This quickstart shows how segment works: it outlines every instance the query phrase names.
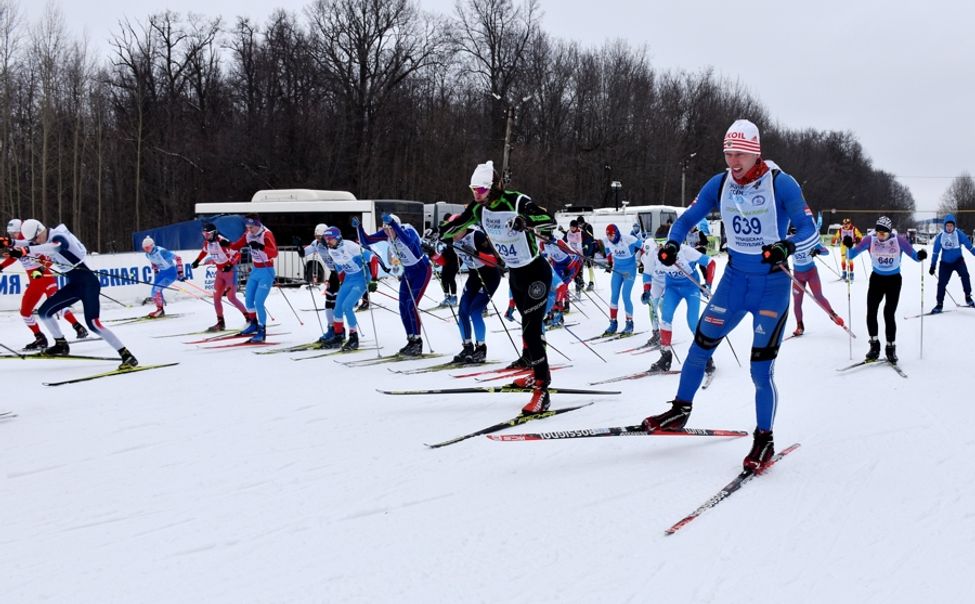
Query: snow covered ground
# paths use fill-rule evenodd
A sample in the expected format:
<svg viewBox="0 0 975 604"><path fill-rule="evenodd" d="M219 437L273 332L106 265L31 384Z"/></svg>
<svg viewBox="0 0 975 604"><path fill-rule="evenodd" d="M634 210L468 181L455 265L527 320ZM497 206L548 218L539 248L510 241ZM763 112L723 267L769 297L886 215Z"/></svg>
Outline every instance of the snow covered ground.
<svg viewBox="0 0 975 604"><path fill-rule="evenodd" d="M381 366L350 369L327 358L296 362L303 354L255 355L251 349L206 350L172 334L202 329L213 322L213 308L193 299L172 304L168 310L183 317L117 327L116 332L143 364L179 361L179 366L50 389L40 383L114 368L115 362L4 359L1 409L20 416L0 424L0 591L3 602L644 602L956 602L966 600L975 522L972 459L975 454L975 410L969 398L975 310L960 310L923 320L924 359L919 358L922 321L903 317L920 311L920 266L905 258L898 341L905 380L883 364L841 374L835 370L850 363L849 339L807 298L804 306L807 335L786 341L775 368L781 401L775 431L778 449L799 441L801 449L672 537L663 530L705 501L736 475L752 439L642 437L499 443L480 437L432 451L422 444L448 439L515 416L527 394L393 397L374 389L473 386L446 373L400 376ZM594 406L511 430L507 433L634 424L666 407L676 390L676 374L620 383L621 397L552 396L554 408L596 400ZM747 368L751 323L747 318L730 337L746 368L739 368L726 345L716 351L718 372L711 388L698 394L690 427L754 429L753 391ZM554 373L556 386L586 387L589 381L644 370L658 355L615 354L645 340L646 336L595 346L605 365L563 330L550 333L550 342L572 359L572 368ZM277 324L270 339L287 345L309 341L321 334L313 312L300 312L301 326L277 290L268 302ZM867 275L860 263L852 292L853 359L866 352L865 305ZM397 315L377 309L374 316L386 355L405 343ZM588 301L569 317L580 337L595 335L606 326L601 310ZM432 319L425 323L435 351L453 355L460 341L450 324ZM18 315L0 314L0 341L17 347L31 340ZM827 295L841 315L847 316L847 288L820 265ZM516 356L504 333L489 334L489 359L507 362ZM691 339L680 307L675 324L676 349L683 359ZM115 356L102 341L76 345L73 353ZM312 308L308 290L285 291L296 308ZM105 308L106 320L148 312L142 309ZM935 279L925 274L926 309L933 306ZM647 330L647 308L637 304L637 330ZM608 275L599 272L597 294L608 296ZM359 313L364 332L374 332L369 313ZM957 278L948 290L962 300ZM405 363L414 368L443 359ZM344 360L376 355L366 350ZM427 293L440 300L435 283ZM229 308L232 325L242 320Z"/></svg>

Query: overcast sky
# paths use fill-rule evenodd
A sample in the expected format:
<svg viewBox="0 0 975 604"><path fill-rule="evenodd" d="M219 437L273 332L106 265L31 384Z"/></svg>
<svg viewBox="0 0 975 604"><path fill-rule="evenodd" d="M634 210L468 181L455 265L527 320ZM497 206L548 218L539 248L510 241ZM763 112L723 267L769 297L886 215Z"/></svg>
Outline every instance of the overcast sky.
<svg viewBox="0 0 975 604"><path fill-rule="evenodd" d="M619 37L636 46L646 45L655 68L696 72L711 65L723 77L741 81L767 108L780 125L792 129L846 130L853 131L876 167L896 175L913 193L919 210L935 210L952 177L975 168L975 72L974 5L964 1L930 0L913 3L882 2L878 0L822 0L810 3L752 0L743 4L705 0L642 2L631 0L542 0L544 30L553 36L595 46ZM307 0L115 0L83 1L60 2L69 30L78 34L85 30L94 49L105 52L105 42L123 16L140 20L163 9L226 16L247 15L262 23L275 6L298 12L311 2ZM455 0L419 0L423 10L452 15ZM43 11L39 2L19 2L27 18L36 20ZM788 158L774 158L788 171ZM713 141L714 153L720 153L720 141ZM844 200L836 199L836 206L847 206Z"/></svg>

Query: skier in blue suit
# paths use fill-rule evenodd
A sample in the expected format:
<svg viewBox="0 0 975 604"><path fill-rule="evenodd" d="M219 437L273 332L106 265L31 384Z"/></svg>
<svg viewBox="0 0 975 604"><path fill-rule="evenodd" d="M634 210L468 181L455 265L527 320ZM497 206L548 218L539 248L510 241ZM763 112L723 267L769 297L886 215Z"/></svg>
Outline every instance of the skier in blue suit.
<svg viewBox="0 0 975 604"><path fill-rule="evenodd" d="M970 253L975 254L972 242L964 232L956 229L955 219L952 214L947 214L944 219L944 230L935 238L929 271L931 275L935 275L935 266L938 265L938 282L936 304L930 313L935 314L942 312L943 303L947 284L953 272L957 272L961 280L967 306L975 308L975 303L971 296L971 285L969 273L962 254L962 248L966 248ZM940 254L941 264L937 264Z"/></svg>

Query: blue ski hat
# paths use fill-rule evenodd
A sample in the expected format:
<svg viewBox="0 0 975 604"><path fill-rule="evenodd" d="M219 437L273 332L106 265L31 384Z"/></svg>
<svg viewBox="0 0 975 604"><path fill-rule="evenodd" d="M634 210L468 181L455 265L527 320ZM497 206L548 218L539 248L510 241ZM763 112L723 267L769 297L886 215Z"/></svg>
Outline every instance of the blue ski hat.
<svg viewBox="0 0 975 604"><path fill-rule="evenodd" d="M947 226L948 223L951 223L957 226L957 224L955 218L952 213L951 215L950 213L945 216L943 223L944 226Z"/></svg>

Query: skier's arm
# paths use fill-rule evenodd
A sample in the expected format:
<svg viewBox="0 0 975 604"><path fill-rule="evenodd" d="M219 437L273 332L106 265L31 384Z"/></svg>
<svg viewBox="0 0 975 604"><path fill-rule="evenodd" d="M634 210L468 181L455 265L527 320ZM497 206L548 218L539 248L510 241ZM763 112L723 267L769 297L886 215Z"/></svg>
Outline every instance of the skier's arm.
<svg viewBox="0 0 975 604"><path fill-rule="evenodd" d="M941 251L942 247L941 242L941 238L940 233L935 239L934 245L932 250L931 259L931 265L932 267L937 264ZM964 246L964 240L961 239L961 237L965 237L964 233L959 232L960 237L959 240ZM969 241L969 248L971 244Z"/></svg>
<svg viewBox="0 0 975 604"><path fill-rule="evenodd" d="M449 221L443 221L438 227L438 231L442 239L447 239L459 232L463 231L476 224L480 221L480 211L476 209L480 207L478 203L472 201L461 213Z"/></svg>
<svg viewBox="0 0 975 604"><path fill-rule="evenodd" d="M724 174L722 173L714 176L704 185L690 206L676 221L671 227L667 236L668 240L680 242L685 241L688 232L713 210L718 208L718 202L720 195L720 189Z"/></svg>
<svg viewBox="0 0 975 604"><path fill-rule="evenodd" d="M872 236L868 234L868 236L862 239L851 248L847 252L847 261L852 260L862 252L867 249L868 249L872 240Z"/></svg>

